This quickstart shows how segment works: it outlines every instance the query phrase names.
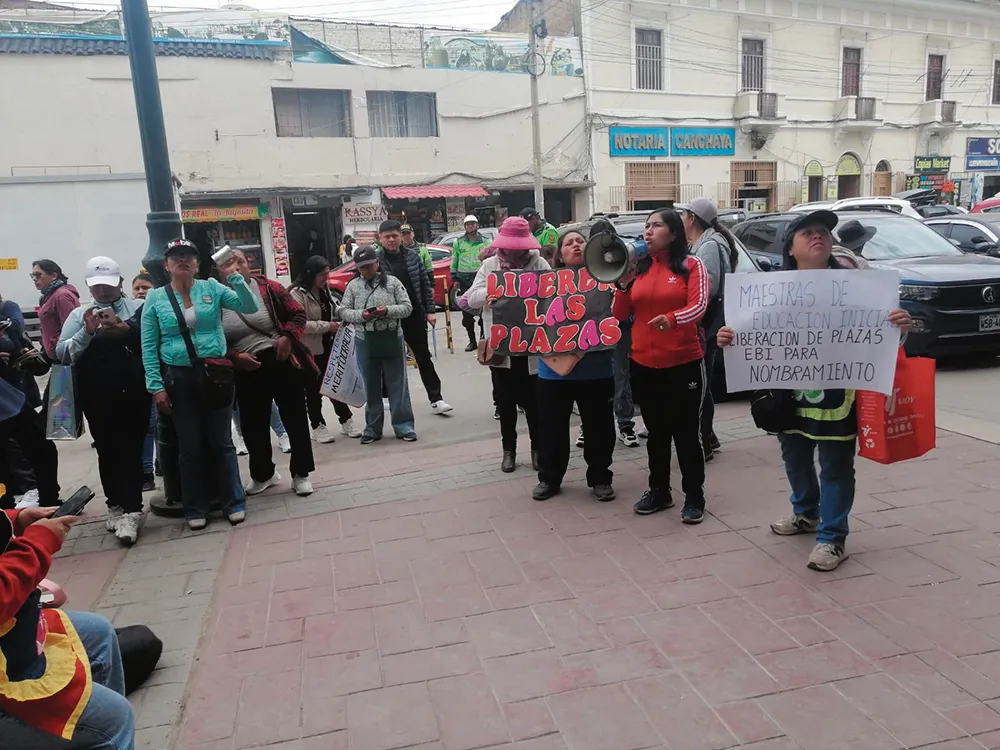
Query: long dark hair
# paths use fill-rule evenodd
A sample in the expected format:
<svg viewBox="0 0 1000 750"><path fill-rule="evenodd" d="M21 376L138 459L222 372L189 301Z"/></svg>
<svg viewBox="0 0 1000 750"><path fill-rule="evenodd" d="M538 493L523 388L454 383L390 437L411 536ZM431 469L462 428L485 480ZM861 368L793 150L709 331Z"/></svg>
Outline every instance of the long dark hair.
<svg viewBox="0 0 1000 750"><path fill-rule="evenodd" d="M307 292L312 290L316 277L325 269L330 268L330 262L323 256L315 255L307 259L300 272L296 278L292 286L304 289Z"/></svg>
<svg viewBox="0 0 1000 750"><path fill-rule="evenodd" d="M583 234L583 232L575 230L570 230L560 236L556 248L553 265L554 268L566 267L562 254L562 248L569 236L575 234L581 236L586 242L587 236ZM593 230L591 230L591 234L593 235Z"/></svg>
<svg viewBox="0 0 1000 750"><path fill-rule="evenodd" d="M687 239L682 220L678 212L671 208L655 209L647 218L647 222L654 217L660 217L672 234L672 240L666 251L668 265L673 273L686 279L689 273L686 263L688 255ZM650 269L653 261L652 251L637 263L636 271L637 275L642 275Z"/></svg>
<svg viewBox="0 0 1000 750"><path fill-rule="evenodd" d="M739 257L735 239L730 230L715 219L710 223L706 222L700 217L693 213L689 212L696 225L704 232L710 228L722 235L729 249L729 253L730 267L731 271L735 271Z"/></svg>
<svg viewBox="0 0 1000 750"><path fill-rule="evenodd" d="M58 279L64 282L68 282L68 278L63 272L59 264L52 260L48 259L40 259L32 262L32 267L37 266L44 272L48 274L56 275Z"/></svg>

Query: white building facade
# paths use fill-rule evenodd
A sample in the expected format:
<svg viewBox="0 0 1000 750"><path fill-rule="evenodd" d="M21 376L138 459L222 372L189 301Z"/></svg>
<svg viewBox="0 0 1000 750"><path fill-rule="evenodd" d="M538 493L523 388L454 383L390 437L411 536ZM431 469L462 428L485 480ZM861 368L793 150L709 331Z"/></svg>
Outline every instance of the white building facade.
<svg viewBox="0 0 1000 750"><path fill-rule="evenodd" d="M967 205L977 191L992 196L1000 187L1000 7L994 0L809 0L637 0L627 3L576 3L577 16L569 19L582 36L594 165L594 210L640 209L706 194L723 205L775 211L803 201L892 193L915 187L934 187ZM514 8L497 29L518 30L524 16ZM555 0L546 0L538 12L544 17ZM552 9L553 18L565 19L565 8Z"/></svg>
<svg viewBox="0 0 1000 750"><path fill-rule="evenodd" d="M355 27L301 21L305 35L287 18L258 20L264 40L219 39L157 40L157 60L172 169L178 180L186 233L198 242L245 247L255 264L277 278L292 276L309 255L320 253L334 259L344 234L370 241L380 220L393 216L413 225L419 240L459 227L466 213L477 213L487 227L532 203L532 163L529 76L502 69L507 61L494 43L488 70L467 55L457 64L454 49L479 50L478 35L395 29L395 47L380 45L391 27ZM123 43L75 38L32 38L3 33L4 11L0 11L0 91L9 104L0 120L0 181L59 179L63 176L133 174L143 170L129 66ZM554 50L550 73L539 79L546 210L565 222L589 210L589 148L578 40L575 69ZM185 27L171 19L172 32L206 28L204 19ZM423 49L432 50L435 67L423 66ZM345 38L358 41L356 50L345 48ZM31 11L31 22L47 11Z"/></svg>

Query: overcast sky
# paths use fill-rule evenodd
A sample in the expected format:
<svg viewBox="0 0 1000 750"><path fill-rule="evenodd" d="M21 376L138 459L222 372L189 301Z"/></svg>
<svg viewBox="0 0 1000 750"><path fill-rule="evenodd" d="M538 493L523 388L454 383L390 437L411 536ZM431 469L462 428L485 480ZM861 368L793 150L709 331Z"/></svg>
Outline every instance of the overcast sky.
<svg viewBox="0 0 1000 750"><path fill-rule="evenodd" d="M250 0L245 4L260 10L276 10L290 15L309 16L392 24L435 25L439 26L487 29L497 24L501 16L515 4L515 0L406 0L366 0L349 2L344 0ZM168 0L164 9L219 7L225 0ZM150 9L157 10L162 6L155 0L149 0ZM79 0L79 4L86 4L86 0ZM103 6L108 0L101 0Z"/></svg>

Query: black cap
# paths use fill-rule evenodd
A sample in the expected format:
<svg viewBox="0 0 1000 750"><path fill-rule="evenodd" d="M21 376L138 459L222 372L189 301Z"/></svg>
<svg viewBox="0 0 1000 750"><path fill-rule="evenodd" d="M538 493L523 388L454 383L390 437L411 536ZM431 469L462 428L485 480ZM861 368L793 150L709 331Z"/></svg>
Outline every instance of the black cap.
<svg viewBox="0 0 1000 750"><path fill-rule="evenodd" d="M782 235L783 268L790 269L795 265L789 266L790 251L793 237L796 232L806 227L820 225L825 227L832 232L836 227L839 221L838 216L832 211L821 209L799 215L787 224Z"/></svg>
<svg viewBox="0 0 1000 750"><path fill-rule="evenodd" d="M368 245L357 248L353 254L353 259L357 267L366 266L378 262L377 254L373 246Z"/></svg>
<svg viewBox="0 0 1000 750"><path fill-rule="evenodd" d="M199 257L200 253L198 247L191 241L186 239L178 238L167 243L164 252L164 258L171 256L192 257Z"/></svg>
<svg viewBox="0 0 1000 750"><path fill-rule="evenodd" d="M532 218L540 215L538 211L533 207L529 207L522 209L519 215L522 219L528 220Z"/></svg>

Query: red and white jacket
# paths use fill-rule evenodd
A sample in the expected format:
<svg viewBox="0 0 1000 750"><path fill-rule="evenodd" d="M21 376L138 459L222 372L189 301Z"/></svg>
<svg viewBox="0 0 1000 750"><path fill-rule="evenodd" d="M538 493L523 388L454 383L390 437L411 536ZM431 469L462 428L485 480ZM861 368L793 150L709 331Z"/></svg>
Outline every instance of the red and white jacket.
<svg viewBox="0 0 1000 750"><path fill-rule="evenodd" d="M616 290L612 311L617 320L626 321L633 315L631 359L642 366L659 369L678 366L703 358L704 350L698 328L709 303L709 277L701 260L694 256L687 257L688 278L673 273L663 255L656 255L649 270L636 278L628 291ZM659 315L666 315L671 327L661 331L649 323Z"/></svg>

